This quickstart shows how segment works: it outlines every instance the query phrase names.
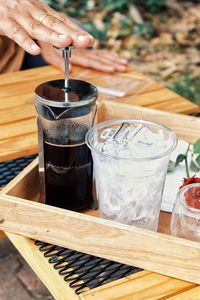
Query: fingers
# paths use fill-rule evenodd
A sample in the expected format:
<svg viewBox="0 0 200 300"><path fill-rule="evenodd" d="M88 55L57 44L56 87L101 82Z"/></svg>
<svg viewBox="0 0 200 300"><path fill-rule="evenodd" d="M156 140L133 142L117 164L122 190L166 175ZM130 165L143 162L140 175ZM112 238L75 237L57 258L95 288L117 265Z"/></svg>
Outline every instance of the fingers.
<svg viewBox="0 0 200 300"><path fill-rule="evenodd" d="M65 47L72 44L76 47L81 48L89 47L93 45L94 41L93 37L88 33L75 24L61 13L57 12L48 6L37 0L25 0L21 1L15 0L8 0L0 4L0 33L7 36L15 41L28 52L32 54L40 54L40 49L37 45L34 40L50 43L50 44L60 48Z"/></svg>
<svg viewBox="0 0 200 300"><path fill-rule="evenodd" d="M77 49L73 49L72 52L72 56L70 60L72 64L90 68L101 71L111 73L117 71L123 72L126 71L127 65L127 61L121 58L117 55L104 50L91 50ZM42 51L41 53L44 59L50 64L55 66L64 71L64 63L63 58L61 54L61 51L49 46L49 43L39 42Z"/></svg>
<svg viewBox="0 0 200 300"><path fill-rule="evenodd" d="M98 60L93 58L84 57L83 55L81 56L75 56L73 54L70 60L72 64L81 66L90 68L101 71L106 72L114 72L115 70L113 66L111 65L105 64Z"/></svg>
<svg viewBox="0 0 200 300"><path fill-rule="evenodd" d="M88 55L88 58L91 59L95 60L99 62L103 65L108 67L109 66L113 68L113 72L116 71L121 72L125 72L127 69L127 64L128 63L124 64L124 60L119 57L116 57L109 54L110 55L103 55L103 52L102 55L100 51L99 50L99 54L97 57L96 53L91 53L89 57Z"/></svg>
<svg viewBox="0 0 200 300"><path fill-rule="evenodd" d="M62 18L58 18L54 16L47 16L43 21L42 23L47 27L52 30L56 32L66 36L70 36L72 41L71 43L76 47L79 48L84 48L92 46L94 42L94 38L89 34L82 30L77 26L73 25L72 21L71 21L66 18L60 17Z"/></svg>
<svg viewBox="0 0 200 300"><path fill-rule="evenodd" d="M43 4L41 8L35 8L34 10L30 11L30 13L34 20L38 20L43 16L42 21L41 19L42 26L47 28L54 32L59 34L63 36L67 36L71 37L72 43L75 47L79 48L83 48L87 47L92 46L94 42L94 38L88 33L82 29L68 18L62 15L64 14L57 12L48 6ZM62 45L61 47L68 46L66 45ZM55 43L55 46L59 46L58 44L56 45Z"/></svg>
<svg viewBox="0 0 200 300"><path fill-rule="evenodd" d="M45 25L52 28L53 25L54 29L55 30L61 32L66 35L67 29L68 27L69 32L67 33L71 35L73 41L73 45L78 48L84 48L93 46L95 42L95 40L92 35L85 31L79 26L75 23L63 13L58 12L54 11L51 7L47 7L46 9L51 16L46 19L45 17L44 21Z"/></svg>
<svg viewBox="0 0 200 300"><path fill-rule="evenodd" d="M79 65L85 67L87 67L106 72L116 72L114 71L121 72L125 72L127 69L127 60L124 59L115 54L109 52L104 50L84 50L76 49L72 51L72 56L70 60L72 64Z"/></svg>
<svg viewBox="0 0 200 300"><path fill-rule="evenodd" d="M51 29L32 18L28 17L24 18L16 17L18 22L32 38L38 40L42 42L45 42L60 48L65 47L71 44L72 43L72 39L69 35L65 35L60 32L61 33L54 31L56 30Z"/></svg>
<svg viewBox="0 0 200 300"><path fill-rule="evenodd" d="M4 28L6 28L6 30L5 35L9 37L9 38L13 40L26 51L33 55L37 55L40 54L40 48L30 37L27 33L22 26L21 26L16 22L11 19L7 21L3 21L1 24L2 26L1 30L4 34Z"/></svg>
<svg viewBox="0 0 200 300"><path fill-rule="evenodd" d="M71 24L72 23L71 21L67 22L68 21L64 21L53 16L48 16L43 20L42 24L44 24L48 30L57 34L60 33L59 36L71 37L71 44L78 48L83 48L88 47L93 45L94 41L94 40L91 35L90 35L83 31L79 28L75 29ZM66 46L63 42L61 46L61 44L58 44L54 46L62 47Z"/></svg>
<svg viewBox="0 0 200 300"><path fill-rule="evenodd" d="M95 51L94 54L98 56L99 56L100 53L98 52L101 51L101 56L104 58L106 58L116 63L122 64L123 65L127 65L128 63L127 59L121 57L117 54L113 52L108 52L108 50L93 50Z"/></svg>

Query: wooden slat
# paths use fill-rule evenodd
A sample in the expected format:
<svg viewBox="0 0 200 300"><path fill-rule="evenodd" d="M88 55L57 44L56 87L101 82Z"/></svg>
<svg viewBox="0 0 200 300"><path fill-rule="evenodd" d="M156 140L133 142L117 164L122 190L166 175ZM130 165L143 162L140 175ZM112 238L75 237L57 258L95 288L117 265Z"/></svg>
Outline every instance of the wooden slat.
<svg viewBox="0 0 200 300"><path fill-rule="evenodd" d="M169 89L163 87L162 89L159 88L152 91L146 90L148 91L143 91L143 93L142 94L137 96L137 99L143 101L144 105L146 101L147 96L148 97L148 101L151 101L153 103L165 101L176 98L185 99L180 96L179 97L176 93Z"/></svg>
<svg viewBox="0 0 200 300"><path fill-rule="evenodd" d="M0 229L6 231L15 233L61 246L123 263L136 266L163 274L198 283L200 283L200 268L198 263L200 258L200 244L186 240L173 237L110 221L77 213L14 197L8 195L0 194ZM66 230L66 225L71 230ZM52 223L57 225L52 227Z"/></svg>
<svg viewBox="0 0 200 300"><path fill-rule="evenodd" d="M28 132L28 134L17 136L12 136L14 137L8 139L0 140L0 162L7 161L5 160L10 160L25 156L34 154L38 152L38 142L37 134L36 132L32 133Z"/></svg>
<svg viewBox="0 0 200 300"><path fill-rule="evenodd" d="M34 81L20 82L22 81L15 83L11 83L7 85L4 85L0 87L1 90L0 91L1 98L9 97L21 94L21 93L25 94L30 92L31 91L34 93L35 88L40 84L42 83L41 79L35 79ZM57 79L57 76L53 76L53 77L50 76L49 75L48 80L52 80ZM43 78L46 79L48 78Z"/></svg>
<svg viewBox="0 0 200 300"><path fill-rule="evenodd" d="M2 97L1 99L1 91L0 94L0 111L5 110L7 110L7 115L9 111L9 109L14 108L21 106L30 106L34 107L35 105L35 101L33 92L28 93L24 94L23 95L23 91L21 91L20 95L16 95L8 97L6 97L6 101L4 101L5 97Z"/></svg>
<svg viewBox="0 0 200 300"><path fill-rule="evenodd" d="M176 95L176 97L172 98L160 100L156 97L152 99L152 98L149 97L149 94L146 94L142 99L137 96L130 100L127 96L124 100L124 103L130 104L147 107L155 109L157 109L168 112L180 113L185 114L190 114L199 111L199 107L196 105L192 103L191 104L186 100ZM179 105L176 105L178 101Z"/></svg>
<svg viewBox="0 0 200 300"><path fill-rule="evenodd" d="M170 222L171 214L166 212L161 211L160 214L158 229L157 231L161 233L164 233L169 234L170 232ZM86 213L88 215L99 217L100 215L98 210L87 210L83 213Z"/></svg>
<svg viewBox="0 0 200 300"><path fill-rule="evenodd" d="M23 120L7 124L4 124L0 126L0 133L1 141L5 139L14 138L18 136L22 136L28 134L36 133L37 132L36 119L37 118L30 118L32 119L24 120Z"/></svg>
<svg viewBox="0 0 200 300"><path fill-rule="evenodd" d="M177 97L175 98L169 99L167 102L163 101L158 103L154 103L152 106L150 103L149 107L148 105L145 107L148 107L152 108L169 112L187 114L191 114L197 112L199 112L199 107L196 105L192 103L192 105L188 102L190 101L179 101L181 99ZM177 101L180 104L178 105L177 106Z"/></svg>
<svg viewBox="0 0 200 300"><path fill-rule="evenodd" d="M29 105L25 106L20 105L20 106L12 108L8 109L1 110L0 127L0 132L1 130L1 125L4 125L4 123L7 127L7 124L16 122L17 121L21 121L34 118L34 121L32 121L32 124L35 120L35 115L36 115L34 106L33 105ZM1 136L0 139L2 138Z"/></svg>
<svg viewBox="0 0 200 300"><path fill-rule="evenodd" d="M24 84L27 84L27 82L32 82L35 80L40 80L40 82L46 81L46 78L57 77L55 76L59 77L65 75L58 69L53 67L47 66L43 67L37 68L32 68L32 69L15 72L3 74L1 74L0 87L0 88L6 85L8 86L13 84L18 83L24 82Z"/></svg>
<svg viewBox="0 0 200 300"><path fill-rule="evenodd" d="M34 241L31 240L24 237L9 233L6 233L10 240L19 251L20 253L29 264L33 270L38 276L48 289L55 299L60 300L76 300L81 299L74 292L74 290L69 287L64 280L62 276L60 276L58 272L52 267L50 265L47 259L45 259L43 255L34 244Z"/></svg>
<svg viewBox="0 0 200 300"><path fill-rule="evenodd" d="M82 298L80 299L87 300L117 300L131 300L135 299L139 300L145 299L150 300L165 299L169 296L190 289L194 288L195 285L191 283L172 278L162 275L145 271L144 271L131 275L119 280L113 282L104 286L99 287L87 292L83 293Z"/></svg>
<svg viewBox="0 0 200 300"><path fill-rule="evenodd" d="M200 287L196 287L196 288L191 289L188 291L182 292L184 293L179 293L176 295L171 297L167 297L166 299L171 300L200 300Z"/></svg>
<svg viewBox="0 0 200 300"><path fill-rule="evenodd" d="M159 83L161 82L153 81L142 93L142 94L146 94L154 91L160 91L164 88L163 85L164 84Z"/></svg>

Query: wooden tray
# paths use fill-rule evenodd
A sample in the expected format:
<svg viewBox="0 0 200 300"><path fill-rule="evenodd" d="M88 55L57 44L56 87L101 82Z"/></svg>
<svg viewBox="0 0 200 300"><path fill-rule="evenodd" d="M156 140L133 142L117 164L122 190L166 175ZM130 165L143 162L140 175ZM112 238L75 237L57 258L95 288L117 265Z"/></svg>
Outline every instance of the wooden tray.
<svg viewBox="0 0 200 300"><path fill-rule="evenodd" d="M161 213L159 228L159 233L146 230L102 219L97 217L98 212L94 211L88 211L84 214L61 209L42 204L37 202L39 194L38 163L37 158L8 185L1 191L0 198L0 229L9 232L20 234L25 236L31 238L62 246L108 259L135 266L170 276L200 284L200 268L199 264L200 256L200 243L173 237L167 234L170 214L165 213ZM155 110L109 101L104 101L100 106L98 112L98 122L108 119L123 117L132 117L143 118L159 122L169 127L175 131L179 137L191 143L195 142L200 136L200 119L193 117L163 112Z"/></svg>

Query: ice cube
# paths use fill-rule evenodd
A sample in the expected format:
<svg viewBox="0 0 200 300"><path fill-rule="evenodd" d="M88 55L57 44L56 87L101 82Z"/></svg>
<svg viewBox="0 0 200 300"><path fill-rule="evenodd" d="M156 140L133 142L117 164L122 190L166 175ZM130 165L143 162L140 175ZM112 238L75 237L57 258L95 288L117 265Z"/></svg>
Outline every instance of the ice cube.
<svg viewBox="0 0 200 300"><path fill-rule="evenodd" d="M126 144L128 142L127 139L127 137L130 131L131 127L129 123L125 122L123 122L119 129L116 132L113 137L113 142L119 144L117 145Z"/></svg>
<svg viewBox="0 0 200 300"><path fill-rule="evenodd" d="M133 126L128 123L124 122L119 128L111 129L106 129L100 134L104 141L99 141L95 143L95 148L99 151L112 156L127 158L145 158L161 154L169 149L169 140L165 138L164 134L162 129L156 131L151 128L149 128L142 124L136 125L138 126ZM173 141L170 142L173 143Z"/></svg>

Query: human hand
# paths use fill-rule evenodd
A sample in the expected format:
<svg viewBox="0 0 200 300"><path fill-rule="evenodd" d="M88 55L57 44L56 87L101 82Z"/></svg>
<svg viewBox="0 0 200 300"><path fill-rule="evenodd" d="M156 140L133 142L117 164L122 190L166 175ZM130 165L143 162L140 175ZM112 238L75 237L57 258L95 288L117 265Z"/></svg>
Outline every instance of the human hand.
<svg viewBox="0 0 200 300"><path fill-rule="evenodd" d="M65 47L71 44L79 48L83 48L92 46L94 42L94 38L63 14L55 11L47 5L37 0L7 0L5 1L0 1L0 34L8 37L13 40L26 51L33 55L40 54L41 50L39 46L34 40L44 42L55 46L59 48Z"/></svg>
<svg viewBox="0 0 200 300"><path fill-rule="evenodd" d="M127 69L127 60L114 53L109 52L106 50L90 49L92 50L84 49L73 49L71 55L70 62L74 65L79 65L79 66L91 68L97 70L111 73L116 71L121 72L125 72ZM64 63L63 58L61 54L61 51L50 46L46 43L40 43L41 53L44 59L50 64L55 66L64 71Z"/></svg>
<svg viewBox="0 0 200 300"><path fill-rule="evenodd" d="M107 51L109 50L93 49L74 49L71 56L70 61L72 64L77 65L84 67L90 68L101 71L110 73L115 72L123 72L127 71L127 67L128 61L117 54L112 52Z"/></svg>

